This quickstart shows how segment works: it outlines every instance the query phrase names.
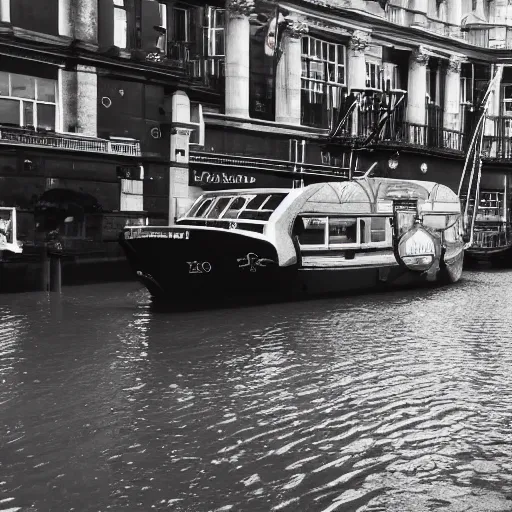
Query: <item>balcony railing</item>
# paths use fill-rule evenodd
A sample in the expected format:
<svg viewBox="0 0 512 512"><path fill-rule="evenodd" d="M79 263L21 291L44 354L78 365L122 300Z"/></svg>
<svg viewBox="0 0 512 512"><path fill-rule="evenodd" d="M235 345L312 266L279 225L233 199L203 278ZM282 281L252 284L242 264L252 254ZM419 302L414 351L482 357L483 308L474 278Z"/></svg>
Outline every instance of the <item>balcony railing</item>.
<svg viewBox="0 0 512 512"><path fill-rule="evenodd" d="M84 136L68 134L62 135L54 133L50 134L34 132L13 127L0 127L0 144L13 144L50 147L63 150L79 151L108 154L112 154L128 156L141 156L140 142L135 140L129 139L108 140Z"/></svg>
<svg viewBox="0 0 512 512"><path fill-rule="evenodd" d="M484 137L484 143L483 156L488 158L497 159L512 160L512 118L504 117L495 117L493 118L487 118L486 123Z"/></svg>
<svg viewBox="0 0 512 512"><path fill-rule="evenodd" d="M359 101L351 114L345 116L345 123L339 127L334 136L339 138L371 141L375 143L398 143L459 151L464 149L464 136L461 131L444 128L442 107L430 103L426 103L426 124L420 124L406 122L406 104L404 91L390 91L385 93L372 91L366 91L361 93ZM339 117L343 117L343 112L348 112L351 100L347 97L341 107L341 112Z"/></svg>

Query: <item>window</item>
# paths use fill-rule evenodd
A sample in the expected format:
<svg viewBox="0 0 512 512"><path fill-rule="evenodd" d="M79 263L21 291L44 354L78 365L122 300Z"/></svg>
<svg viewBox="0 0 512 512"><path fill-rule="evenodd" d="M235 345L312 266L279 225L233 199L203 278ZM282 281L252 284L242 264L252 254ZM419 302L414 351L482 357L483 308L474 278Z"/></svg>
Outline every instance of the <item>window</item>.
<svg viewBox="0 0 512 512"><path fill-rule="evenodd" d="M159 26L161 30L157 40L157 47L163 52L167 52L167 5L163 3L159 3L160 20L160 24Z"/></svg>
<svg viewBox="0 0 512 512"><path fill-rule="evenodd" d="M348 217L308 217L304 216L297 219L298 224L293 229L298 235L300 245L307 249L341 249L346 248L354 249L359 247L363 244L372 246L381 247L390 245L388 232L392 233L388 217L370 217L366 218Z"/></svg>
<svg viewBox="0 0 512 512"><path fill-rule="evenodd" d="M143 211L143 180L121 179L121 192L120 211Z"/></svg>
<svg viewBox="0 0 512 512"><path fill-rule="evenodd" d="M208 7L206 14L206 21L204 29L204 55L208 57L225 57L225 10L216 8Z"/></svg>
<svg viewBox="0 0 512 512"><path fill-rule="evenodd" d="M127 16L125 4L124 0L113 0L114 6L114 45L120 48L127 48Z"/></svg>
<svg viewBox="0 0 512 512"><path fill-rule="evenodd" d="M502 105L503 115L508 116L512 116L512 84L506 84L502 86Z"/></svg>
<svg viewBox="0 0 512 512"><path fill-rule="evenodd" d="M384 217L372 217L370 220L370 243L386 242L386 226L388 219Z"/></svg>
<svg viewBox="0 0 512 512"><path fill-rule="evenodd" d="M329 237L328 241L329 245L351 244L355 244L359 243L357 220L356 218L329 218L328 227L329 233Z"/></svg>
<svg viewBox="0 0 512 512"><path fill-rule="evenodd" d="M324 217L302 217L303 226L298 235L300 245L317 246L326 246L326 237L325 235L327 223L327 219Z"/></svg>
<svg viewBox="0 0 512 512"><path fill-rule="evenodd" d="M342 89L345 83L345 49L343 45L331 43L307 36L302 38L302 92L301 105L302 109L301 116L302 124L319 127L329 127L339 108Z"/></svg>
<svg viewBox="0 0 512 512"><path fill-rule="evenodd" d="M286 196L286 194L257 194L259 195L225 196L204 199L197 202L186 215L188 217L206 217L210 219L245 219L267 221L273 212Z"/></svg>
<svg viewBox="0 0 512 512"><path fill-rule="evenodd" d="M218 198L214 205L210 210L208 214L207 215L208 218L213 219L218 219L221 215L228 205L231 199L231 197L220 197L222 198Z"/></svg>
<svg viewBox="0 0 512 512"><path fill-rule="evenodd" d="M381 68L380 64L375 63L371 62L366 62L366 87L368 88L381 90Z"/></svg>
<svg viewBox="0 0 512 512"><path fill-rule="evenodd" d="M179 42L188 42L190 35L189 12L187 9L174 7L173 10L174 41Z"/></svg>
<svg viewBox="0 0 512 512"><path fill-rule="evenodd" d="M54 80L21 75L12 73L0 72L0 123L5 124L54 131L56 126L56 81Z"/></svg>

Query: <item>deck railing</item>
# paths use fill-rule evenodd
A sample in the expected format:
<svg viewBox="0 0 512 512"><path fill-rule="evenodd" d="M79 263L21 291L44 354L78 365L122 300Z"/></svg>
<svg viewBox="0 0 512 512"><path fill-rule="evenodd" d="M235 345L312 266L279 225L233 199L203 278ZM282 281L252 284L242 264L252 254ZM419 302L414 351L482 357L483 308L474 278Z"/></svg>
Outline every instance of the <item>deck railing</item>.
<svg viewBox="0 0 512 512"><path fill-rule="evenodd" d="M0 127L0 144L13 144L50 147L65 150L133 156L141 156L140 142L135 140L128 139L118 140L108 140L84 136L70 134L44 133L40 133L13 127Z"/></svg>

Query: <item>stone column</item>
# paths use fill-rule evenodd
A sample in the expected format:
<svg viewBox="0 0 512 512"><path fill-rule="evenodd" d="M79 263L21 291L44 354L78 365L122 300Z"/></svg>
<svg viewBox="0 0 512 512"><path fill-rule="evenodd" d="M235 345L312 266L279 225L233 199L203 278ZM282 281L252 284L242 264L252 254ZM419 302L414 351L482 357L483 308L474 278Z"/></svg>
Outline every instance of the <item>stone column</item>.
<svg viewBox="0 0 512 512"><path fill-rule="evenodd" d="M80 133L91 136L97 136L97 118L98 102L97 91L98 89L96 68L93 66L77 65L77 125Z"/></svg>
<svg viewBox="0 0 512 512"><path fill-rule="evenodd" d="M11 0L0 0L0 24L11 24L10 9Z"/></svg>
<svg viewBox="0 0 512 512"><path fill-rule="evenodd" d="M412 124L409 127L410 142L416 144L423 144L425 140L426 108L426 94L427 90L426 77L426 70L429 57L425 52L423 48L420 47L412 52L409 62L408 85L407 110L407 122Z"/></svg>
<svg viewBox="0 0 512 512"><path fill-rule="evenodd" d="M484 134L490 137L489 150L489 156L493 157L497 157L498 141L494 136L498 135L497 125L500 112L501 103L500 99L501 89L501 83L498 83L490 95L487 112L487 117L485 120ZM492 66L492 72L491 76L494 77L496 72L496 66Z"/></svg>
<svg viewBox="0 0 512 512"><path fill-rule="evenodd" d="M413 0L413 19L410 27L416 26L425 27L427 24L428 0Z"/></svg>
<svg viewBox="0 0 512 512"><path fill-rule="evenodd" d="M69 71L59 70L59 93L61 100L61 130L65 132L72 131L93 137L97 137L97 77L96 68L92 66L77 65L77 71Z"/></svg>
<svg viewBox="0 0 512 512"><path fill-rule="evenodd" d="M359 30L355 30L350 40L347 55L347 61L348 69L347 82L349 93L360 94L366 87L366 70L365 51L369 48L370 42L370 33ZM352 119L352 135L359 135L359 111L356 106Z"/></svg>
<svg viewBox="0 0 512 512"><path fill-rule="evenodd" d="M445 85L444 112L443 125L445 129L460 132L461 128L460 123L460 97L461 87L460 83L461 61L458 57L451 57L448 62L445 78ZM454 137L458 137L458 135L449 133L447 142L453 141L455 143ZM448 147L453 147L450 143ZM460 149L455 147L452 149Z"/></svg>
<svg viewBox="0 0 512 512"><path fill-rule="evenodd" d="M460 27L462 15L462 4L461 0L448 0L447 11L447 22L450 23L449 34L456 37L461 37Z"/></svg>
<svg viewBox="0 0 512 512"><path fill-rule="evenodd" d="M169 171L169 224L171 224L189 208L199 193L196 187L189 187L189 142L192 131L190 112L190 101L187 95L184 91L176 91L173 95L171 101L171 107L172 111L171 118L170 155L171 165Z"/></svg>
<svg viewBox="0 0 512 512"><path fill-rule="evenodd" d="M295 20L288 26L283 38L283 53L277 66L276 79L275 118L276 122L300 125L301 120L301 76L302 72L301 55L301 38L303 34L307 33L307 25L302 21Z"/></svg>
<svg viewBox="0 0 512 512"><path fill-rule="evenodd" d="M226 0L227 16L226 38L225 49L225 115L249 118L249 58L250 29L249 16L252 11L252 2L241 0Z"/></svg>
<svg viewBox="0 0 512 512"><path fill-rule="evenodd" d="M94 45L98 44L98 0L73 0L74 28L74 36L77 40Z"/></svg>
<svg viewBox="0 0 512 512"><path fill-rule="evenodd" d="M74 34L74 25L72 4L72 0L59 0L58 5L58 25L59 35L62 36L73 38Z"/></svg>

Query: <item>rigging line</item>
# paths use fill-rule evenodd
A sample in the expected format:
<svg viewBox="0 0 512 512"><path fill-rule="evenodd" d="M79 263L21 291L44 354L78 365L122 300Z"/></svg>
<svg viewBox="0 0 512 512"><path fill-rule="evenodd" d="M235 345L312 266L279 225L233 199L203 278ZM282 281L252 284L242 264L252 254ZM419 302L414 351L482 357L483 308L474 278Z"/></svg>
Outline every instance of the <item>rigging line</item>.
<svg viewBox="0 0 512 512"><path fill-rule="evenodd" d="M473 245L474 239L474 230L480 194L480 185L482 173L482 160L483 159L479 158L479 168L476 187L474 208L473 209L472 222L470 234L470 239L467 245L470 247ZM483 141L484 131L483 129L480 141L480 147L479 149L481 153Z"/></svg>
<svg viewBox="0 0 512 512"><path fill-rule="evenodd" d="M336 135L340 129L345 123L349 115L351 115L358 101L357 97L350 106L346 113L337 126L333 133L330 137L331 139L336 136Z"/></svg>
<svg viewBox="0 0 512 512"><path fill-rule="evenodd" d="M496 82L500 82L503 70L503 66L499 65L493 78L490 82L481 104L484 108L484 111L478 122L468 149L468 154L464 166L463 171L459 185L458 192L459 198L461 191L463 182L471 154L478 132L480 126L485 116L488 105L488 101L490 96L490 93L493 92L496 86Z"/></svg>
<svg viewBox="0 0 512 512"><path fill-rule="evenodd" d="M390 117L396 110L397 108L404 99L406 94L402 94L400 98L396 103L393 108L385 113L382 119L380 119L377 125L367 138L362 145L364 146L368 145L377 134L381 131L383 127Z"/></svg>

